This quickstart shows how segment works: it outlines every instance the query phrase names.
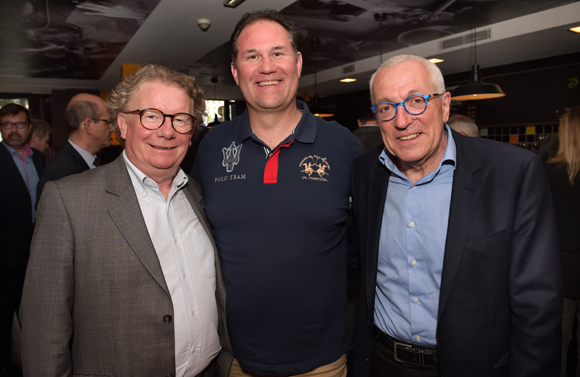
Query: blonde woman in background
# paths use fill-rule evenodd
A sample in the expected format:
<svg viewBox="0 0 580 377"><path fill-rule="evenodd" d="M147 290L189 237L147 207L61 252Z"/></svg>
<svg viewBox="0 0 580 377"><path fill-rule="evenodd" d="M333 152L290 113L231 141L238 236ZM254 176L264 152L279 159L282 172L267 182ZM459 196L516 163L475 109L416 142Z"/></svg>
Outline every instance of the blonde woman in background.
<svg viewBox="0 0 580 377"><path fill-rule="evenodd" d="M576 376L580 376L580 220L580 106L575 106L565 113L560 123L558 132L559 146L557 154L551 159L546 162L546 169L554 200L563 270L564 295L562 329L562 363L561 376L566 376L567 358L567 350L573 336L575 317L577 322L576 337L578 358L579 362L576 367Z"/></svg>

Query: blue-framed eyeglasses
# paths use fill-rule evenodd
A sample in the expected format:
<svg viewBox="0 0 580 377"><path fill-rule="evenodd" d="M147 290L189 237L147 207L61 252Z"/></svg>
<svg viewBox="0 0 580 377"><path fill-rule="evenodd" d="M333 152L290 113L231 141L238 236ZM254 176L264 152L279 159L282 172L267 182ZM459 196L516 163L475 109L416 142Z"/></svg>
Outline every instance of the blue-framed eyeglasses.
<svg viewBox="0 0 580 377"><path fill-rule="evenodd" d="M428 95L415 94L408 97L403 101L398 103L387 101L380 102L371 108L378 120L385 121L389 121L395 118L397 114L398 105L402 105L406 112L411 115L420 115L426 110L429 98L436 98L444 93L436 93Z"/></svg>

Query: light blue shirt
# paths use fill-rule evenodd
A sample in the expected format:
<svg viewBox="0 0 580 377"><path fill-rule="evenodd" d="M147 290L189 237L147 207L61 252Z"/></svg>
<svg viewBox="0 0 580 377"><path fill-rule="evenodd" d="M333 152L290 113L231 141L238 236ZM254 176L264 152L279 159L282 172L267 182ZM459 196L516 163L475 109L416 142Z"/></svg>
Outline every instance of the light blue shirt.
<svg viewBox="0 0 580 377"><path fill-rule="evenodd" d="M427 346L436 346L436 329L440 287L454 170L456 165L456 147L449 127L445 124L445 130L448 137L447 145L441 161L434 171L414 183L397 168L390 155L384 149L379 159L391 172L383 214L380 236L375 303L374 323L385 333L402 341Z"/></svg>
<svg viewBox="0 0 580 377"><path fill-rule="evenodd" d="M21 155L12 148L6 143L2 142L12 157L14 162L18 169L27 187L31 199L32 211L32 223L34 223L36 213L35 209L36 199L36 188L39 181L39 176L36 170L36 168L32 159L33 151L26 144L24 148L27 156L23 159Z"/></svg>
<svg viewBox="0 0 580 377"><path fill-rule="evenodd" d="M96 155L93 155L88 152L77 145L69 139L68 141L71 145L81 156L85 162L86 162L90 169L93 169L97 167L94 163L96 159Z"/></svg>

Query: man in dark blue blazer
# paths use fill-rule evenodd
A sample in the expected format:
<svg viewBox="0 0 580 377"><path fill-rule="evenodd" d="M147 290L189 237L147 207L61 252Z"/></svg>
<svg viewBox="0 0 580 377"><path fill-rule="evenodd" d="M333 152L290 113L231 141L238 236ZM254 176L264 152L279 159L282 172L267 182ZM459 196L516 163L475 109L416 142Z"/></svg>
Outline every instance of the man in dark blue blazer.
<svg viewBox="0 0 580 377"><path fill-rule="evenodd" d="M69 139L53 160L49 164L40 179L37 191L37 202L38 202L45 184L50 181L54 181L74 174L78 174L97 166L96 153L102 149L111 145L110 135L111 129L111 124L104 100L98 96L86 93L81 93L74 96L69 102L65 112L65 116L69 130Z"/></svg>
<svg viewBox="0 0 580 377"><path fill-rule="evenodd" d="M361 284L355 333L354 372L355 377L378 376L558 376L562 296L560 263L552 200L540 157L513 146L484 139L463 137L445 124L449 116L450 93L446 92L442 75L435 65L420 57L404 55L387 60L371 78L371 94L385 146L377 148L357 160L353 167L353 214L352 241L354 253L351 262L361 268Z"/></svg>
<svg viewBox="0 0 580 377"><path fill-rule="evenodd" d="M2 212L0 216L0 375L10 368L11 358L11 334L14 311L18 312L26 268L29 257L30 247L34 226L34 207L36 187L39 176L44 168L44 155L39 151L26 145L26 141L31 131L31 122L29 110L19 105L11 103L4 106L0 109L0 128L2 139L0 146L0 207Z"/></svg>

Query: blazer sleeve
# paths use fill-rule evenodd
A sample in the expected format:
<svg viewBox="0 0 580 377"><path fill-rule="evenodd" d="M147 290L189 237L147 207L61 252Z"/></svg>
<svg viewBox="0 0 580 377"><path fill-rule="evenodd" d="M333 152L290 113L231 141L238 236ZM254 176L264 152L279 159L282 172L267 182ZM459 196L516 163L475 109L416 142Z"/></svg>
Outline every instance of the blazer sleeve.
<svg viewBox="0 0 580 377"><path fill-rule="evenodd" d="M534 155L530 160L521 183L514 221L512 243L512 253L510 265L509 284L512 329L510 343L510 376L559 376L560 360L562 304L562 286L561 267L553 203L546 175L540 158Z"/></svg>
<svg viewBox="0 0 580 377"><path fill-rule="evenodd" d="M70 376L72 372L70 342L73 331L72 313L74 293L74 245L72 228L59 190L53 182L48 182L38 207L37 222L31 248L31 255L27 270L20 313L22 325L22 363L24 376Z"/></svg>

